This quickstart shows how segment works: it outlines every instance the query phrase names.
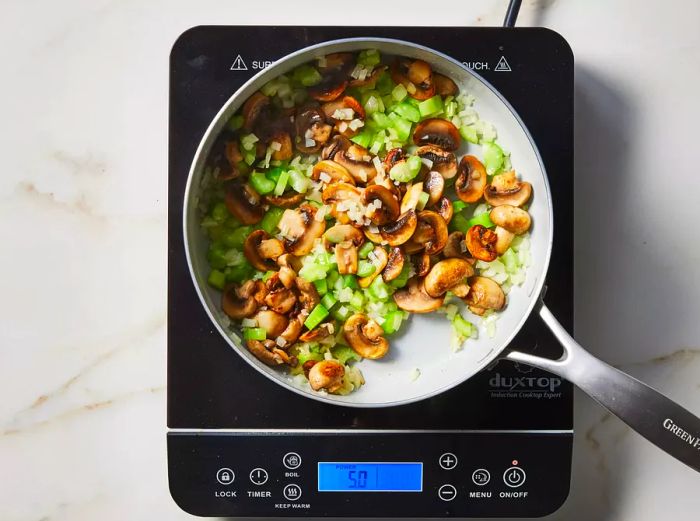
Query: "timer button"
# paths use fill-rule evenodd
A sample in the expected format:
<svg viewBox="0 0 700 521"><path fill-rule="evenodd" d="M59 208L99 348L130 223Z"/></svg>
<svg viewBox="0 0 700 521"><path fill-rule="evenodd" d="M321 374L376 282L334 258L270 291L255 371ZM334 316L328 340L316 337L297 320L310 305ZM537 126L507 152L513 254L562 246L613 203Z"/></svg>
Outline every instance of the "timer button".
<svg viewBox="0 0 700 521"><path fill-rule="evenodd" d="M457 490L453 485L449 484L445 484L440 487L438 491L438 495L440 499L447 502L451 501L455 498L457 494Z"/></svg>
<svg viewBox="0 0 700 521"><path fill-rule="evenodd" d="M296 484L287 484L283 490L283 494L286 499L290 501L295 501L299 499L302 495L302 491L300 486Z"/></svg>
<svg viewBox="0 0 700 521"><path fill-rule="evenodd" d="M516 488L522 486L526 480L526 476L525 472L522 468L518 467L510 467L504 472L503 476L503 480L506 485L512 488Z"/></svg>
<svg viewBox="0 0 700 521"><path fill-rule="evenodd" d="M283 463L285 467L292 470L296 469L300 467L302 462L301 456L295 452L290 452L285 454L283 458Z"/></svg>
<svg viewBox="0 0 700 521"><path fill-rule="evenodd" d="M439 459L439 463L440 467L446 470L450 470L455 468L458 464L458 460L456 456L452 453L443 453Z"/></svg>
<svg viewBox="0 0 700 521"><path fill-rule="evenodd" d="M254 468L250 473L249 477L251 482L256 485L260 486L265 484L268 480L268 474L266 470L262 468Z"/></svg>
<svg viewBox="0 0 700 521"><path fill-rule="evenodd" d="M235 480L235 475L233 471L229 468L220 468L216 474L216 478L219 483L223 485L230 485Z"/></svg>

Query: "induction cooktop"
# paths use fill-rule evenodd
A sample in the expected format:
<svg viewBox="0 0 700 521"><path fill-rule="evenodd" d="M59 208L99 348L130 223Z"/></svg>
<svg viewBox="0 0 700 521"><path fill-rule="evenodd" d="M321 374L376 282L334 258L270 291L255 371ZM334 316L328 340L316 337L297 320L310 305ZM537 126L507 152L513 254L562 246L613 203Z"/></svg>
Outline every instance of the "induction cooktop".
<svg viewBox="0 0 700 521"><path fill-rule="evenodd" d="M183 245L182 208L188 172L202 134L225 101L250 77L284 55L309 45L346 37L377 36L405 40L431 47L464 63L496 87L516 109L533 135L549 174L556 221L546 303L570 332L573 322L573 55L565 39L550 30L537 28L199 26L184 32L174 44L170 58L168 320L168 466L170 492L182 510L201 516L268 517L538 517L555 511L568 496L573 432L573 390L568 382L542 371L502 360L449 392L409 405L375 409L342 407L314 401L280 387L249 366L217 333L199 300L188 269ZM562 350L538 318L532 316L512 343L513 347L556 358Z"/></svg>

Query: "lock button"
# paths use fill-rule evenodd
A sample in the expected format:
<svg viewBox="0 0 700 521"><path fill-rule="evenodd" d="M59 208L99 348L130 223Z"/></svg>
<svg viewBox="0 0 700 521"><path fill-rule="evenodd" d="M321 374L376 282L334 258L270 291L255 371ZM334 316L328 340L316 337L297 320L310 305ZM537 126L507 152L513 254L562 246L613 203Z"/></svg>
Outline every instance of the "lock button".
<svg viewBox="0 0 700 521"><path fill-rule="evenodd" d="M229 468L220 468L216 474L216 478L219 483L223 485L230 485L235 480L235 475L233 471Z"/></svg>

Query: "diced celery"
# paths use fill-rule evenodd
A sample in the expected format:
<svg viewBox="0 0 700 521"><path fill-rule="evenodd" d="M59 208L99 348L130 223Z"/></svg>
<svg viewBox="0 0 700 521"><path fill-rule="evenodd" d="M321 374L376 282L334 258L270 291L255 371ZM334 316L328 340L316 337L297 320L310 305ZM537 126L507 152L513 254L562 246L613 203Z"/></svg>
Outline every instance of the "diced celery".
<svg viewBox="0 0 700 521"><path fill-rule="evenodd" d="M317 348L314 349L310 348L307 350L299 351L296 355L300 366L309 361L320 361L324 359L323 353L322 355Z"/></svg>
<svg viewBox="0 0 700 521"><path fill-rule="evenodd" d="M352 298L350 299L349 304L353 307L357 309L362 309L362 307L364 303L364 297L362 293L358 291L355 291Z"/></svg>
<svg viewBox="0 0 700 521"><path fill-rule="evenodd" d="M390 118L386 114L379 112L375 112L372 116L373 121L376 123L379 128L387 128L392 126L392 122Z"/></svg>
<svg viewBox="0 0 700 521"><path fill-rule="evenodd" d="M468 224L469 227L477 225L481 225L488 228L495 226L491 220L488 212L484 212L469 219Z"/></svg>
<svg viewBox="0 0 700 521"><path fill-rule="evenodd" d="M372 114L376 112L382 112L384 108L381 98L378 94L372 95L367 96L367 99L363 104L366 114Z"/></svg>
<svg viewBox="0 0 700 521"><path fill-rule="evenodd" d="M449 226L450 231L459 231L465 233L469 230L470 226L469 221L465 216L460 213L455 213L450 221Z"/></svg>
<svg viewBox="0 0 700 521"><path fill-rule="evenodd" d="M397 277L390 282L388 285L395 289L404 287L407 283L411 269L409 262L404 262L401 272L398 277Z"/></svg>
<svg viewBox="0 0 700 521"><path fill-rule="evenodd" d="M362 51L358 54L357 63L361 65L373 67L377 65L381 62L381 56L378 50L374 49L368 49Z"/></svg>
<svg viewBox="0 0 700 521"><path fill-rule="evenodd" d="M239 129L243 126L244 119L242 115L238 114L232 117L229 121L227 125L230 131L235 131Z"/></svg>
<svg viewBox="0 0 700 521"><path fill-rule="evenodd" d="M372 262L365 260L360 260L358 264L357 277L366 277L371 275L375 272L376 268Z"/></svg>
<svg viewBox="0 0 700 521"><path fill-rule="evenodd" d="M351 274L345 274L341 276L342 280L342 287L345 288L357 289L359 286L356 275Z"/></svg>
<svg viewBox="0 0 700 521"><path fill-rule="evenodd" d="M416 209L420 211L424 209L429 199L429 194L425 192L421 192L419 195L417 204L416 205Z"/></svg>
<svg viewBox="0 0 700 521"><path fill-rule="evenodd" d="M218 269L222 269L226 267L227 261L225 255L225 251L220 244L214 243L210 245L208 252L207 257L209 264L212 268Z"/></svg>
<svg viewBox="0 0 700 521"><path fill-rule="evenodd" d="M436 115L442 112L444 107L443 106L442 98L440 95L436 95L426 100L422 101L418 104L418 108L422 117L428 117Z"/></svg>
<svg viewBox="0 0 700 521"><path fill-rule="evenodd" d="M421 117L421 113L416 107L409 103L403 102L404 103L399 103L391 110L403 118L414 123L420 121Z"/></svg>
<svg viewBox="0 0 700 521"><path fill-rule="evenodd" d="M387 335L392 334L398 331L400 327L403 320L403 315L401 311L392 311L387 314L384 321L381 325L384 331Z"/></svg>
<svg viewBox="0 0 700 521"><path fill-rule="evenodd" d="M477 132L475 128L471 126L460 126L459 130L462 137L467 141L474 144L478 144L478 136Z"/></svg>
<svg viewBox="0 0 700 521"><path fill-rule="evenodd" d="M325 295L328 291L328 282L326 278L325 278L313 281L313 283L317 291L321 296Z"/></svg>
<svg viewBox="0 0 700 521"><path fill-rule="evenodd" d="M406 89L402 84L398 84L397 86L392 89L391 94L394 99L398 102L399 102L406 98L407 94L408 94Z"/></svg>
<svg viewBox="0 0 700 521"><path fill-rule="evenodd" d="M368 288L368 292L370 296L376 298L377 300L384 301L388 299L390 295L389 288L382 277L377 276Z"/></svg>
<svg viewBox="0 0 700 521"><path fill-rule="evenodd" d="M339 280L340 276L337 270L333 269L334 270L329 271L327 278L327 283L329 288L333 286L337 280Z"/></svg>
<svg viewBox="0 0 700 521"><path fill-rule="evenodd" d="M335 359L344 365L351 361L359 361L361 357L350 347L345 345L340 344L331 348L331 353Z"/></svg>
<svg viewBox="0 0 700 521"><path fill-rule="evenodd" d="M501 169L504 159L504 155L500 146L492 142L484 142L482 145L484 166L486 167L487 175L493 175Z"/></svg>
<svg viewBox="0 0 700 521"><path fill-rule="evenodd" d="M355 143L363 147L364 148L368 148L373 137L373 133L369 131L362 131L350 139Z"/></svg>
<svg viewBox="0 0 700 521"><path fill-rule="evenodd" d="M406 142L409 138L411 134L412 123L408 120L401 117L393 111L388 117L392 120L391 127L396 131L398 138L401 142Z"/></svg>
<svg viewBox="0 0 700 521"><path fill-rule="evenodd" d="M215 222L219 223L223 223L228 218L229 214L226 205L222 202L217 202L212 208L210 213Z"/></svg>
<svg viewBox="0 0 700 521"><path fill-rule="evenodd" d="M208 277L208 281L209 285L222 291L225 285L226 279L224 272L216 269L212 269Z"/></svg>
<svg viewBox="0 0 700 521"><path fill-rule="evenodd" d="M519 268L518 256L511 247L501 256L501 260L505 266L507 272L510 274L517 272Z"/></svg>
<svg viewBox="0 0 700 521"><path fill-rule="evenodd" d="M249 180L251 185L259 194L264 195L269 193L273 191L275 187L275 182L271 180L266 177L265 173L254 171L250 176Z"/></svg>
<svg viewBox="0 0 700 521"><path fill-rule="evenodd" d="M306 319L304 325L307 329L312 330L320 324L329 314L328 309L321 304L317 304Z"/></svg>
<svg viewBox="0 0 700 521"><path fill-rule="evenodd" d="M305 193L310 186L310 180L306 177L300 172L296 170L289 170L289 183L294 190L299 193Z"/></svg>
<svg viewBox="0 0 700 521"><path fill-rule="evenodd" d="M276 183L274 190L274 195L279 196L283 195L286 188L289 180L289 171L283 170L280 175Z"/></svg>
<svg viewBox="0 0 700 521"><path fill-rule="evenodd" d="M243 328L243 334L245 340L257 340L261 341L266 339L266 332L264 328Z"/></svg>
<svg viewBox="0 0 700 521"><path fill-rule="evenodd" d="M246 151L251 151L255 149L255 145L260 139L253 133L242 136L240 140L242 149Z"/></svg>
<svg viewBox="0 0 700 521"><path fill-rule="evenodd" d="M230 266L225 269L225 276L227 282L241 283L247 280L251 279L255 271L253 266L246 262L236 266Z"/></svg>
<svg viewBox="0 0 700 521"><path fill-rule="evenodd" d="M362 245L362 246L359 250L359 257L362 259L366 259L371 251L373 251L374 247L373 243L369 241Z"/></svg>
<svg viewBox="0 0 700 521"><path fill-rule="evenodd" d="M329 267L328 265L309 262L303 266L299 271L299 276L308 281L313 282L317 280L323 279L326 277Z"/></svg>
<svg viewBox="0 0 700 521"><path fill-rule="evenodd" d="M250 166L254 164L256 157L254 149L253 151L245 151L244 154L244 161L246 165Z"/></svg>
<svg viewBox="0 0 700 521"><path fill-rule="evenodd" d="M351 314L352 314L352 310L344 305L339 306L335 306L332 311L334 318L342 322L348 319Z"/></svg>
<svg viewBox="0 0 700 521"><path fill-rule="evenodd" d="M302 85L306 87L317 85L322 79L321 75L314 67L307 65L302 65L294 70L293 75L294 80L298 81Z"/></svg>
<svg viewBox="0 0 700 521"><path fill-rule="evenodd" d="M460 200L454 200L456 201L452 201L453 211L454 215L455 214L460 212L468 206L468 204Z"/></svg>
<svg viewBox="0 0 700 521"><path fill-rule="evenodd" d="M250 226L242 226L226 233L222 236L222 240L227 247L234 248L241 250L245 241L247 237L254 229Z"/></svg>
<svg viewBox="0 0 700 521"><path fill-rule="evenodd" d="M470 338L474 330L474 326L460 315L456 314L452 320L452 324L456 333L463 339Z"/></svg>
<svg viewBox="0 0 700 521"><path fill-rule="evenodd" d="M383 96L387 95L391 93L395 85L390 75L386 71L382 74L381 74L375 85L376 90Z"/></svg>
<svg viewBox="0 0 700 521"><path fill-rule="evenodd" d="M263 282L265 282L271 278L275 273L278 273L275 271L266 271L263 276L262 279Z"/></svg>
<svg viewBox="0 0 700 521"><path fill-rule="evenodd" d="M260 223L260 227L269 234L272 234L277 227L280 220L284 212L284 208L274 207L270 207L263 217Z"/></svg>
<svg viewBox="0 0 700 521"><path fill-rule="evenodd" d="M265 172L266 177L272 181L276 182L277 183L284 170L285 169L280 166L276 166L272 168Z"/></svg>
<svg viewBox="0 0 700 521"><path fill-rule="evenodd" d="M322 297L321 302L321 304L327 309L328 309L332 308L334 304L335 305L337 301L336 297L331 294L332 293L327 293Z"/></svg>

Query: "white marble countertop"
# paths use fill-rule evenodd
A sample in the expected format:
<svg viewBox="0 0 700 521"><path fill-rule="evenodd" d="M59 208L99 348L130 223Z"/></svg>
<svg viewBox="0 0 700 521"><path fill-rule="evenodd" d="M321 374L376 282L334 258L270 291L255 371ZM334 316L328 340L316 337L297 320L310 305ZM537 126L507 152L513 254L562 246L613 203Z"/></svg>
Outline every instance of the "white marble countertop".
<svg viewBox="0 0 700 521"><path fill-rule="evenodd" d="M233 2L77 0L32 2L4 1L0 53L2 82L0 155L4 166L0 181L0 348L0 517L3 521L188 519L170 499L167 486L165 448L166 192L168 56L171 45L183 30L198 24L344 24L389 23L393 25L500 25L506 1L445 2L426 8L424 2L351 2L351 9L329 8L327 2L254 2L244 8ZM648 382L696 413L700 412L700 290L697 273L700 262L697 152L700 70L700 3L690 0L669 3L625 1L604 2L525 0L519 25L543 25L560 32L570 43L576 56L576 337L597 355ZM571 496L552 519L641 521L698 519L700 476L666 456L579 393L576 403L576 436Z"/></svg>

